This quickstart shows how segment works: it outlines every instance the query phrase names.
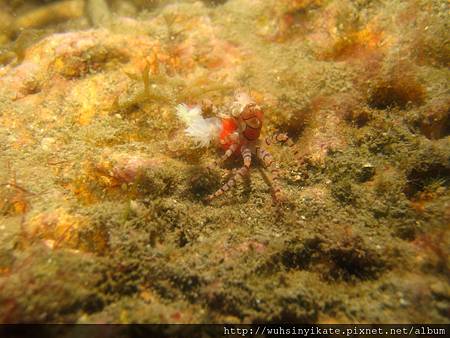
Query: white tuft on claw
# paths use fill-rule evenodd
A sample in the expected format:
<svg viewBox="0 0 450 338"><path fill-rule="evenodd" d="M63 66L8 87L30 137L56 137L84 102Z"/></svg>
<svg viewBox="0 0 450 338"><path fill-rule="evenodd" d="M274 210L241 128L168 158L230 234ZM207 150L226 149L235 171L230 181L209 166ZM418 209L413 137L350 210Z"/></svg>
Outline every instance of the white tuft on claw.
<svg viewBox="0 0 450 338"><path fill-rule="evenodd" d="M201 108L199 106L195 106L191 108L190 108L185 104L179 104L176 108L176 113L179 119L181 120L188 125L192 122L192 120L199 118L199 117L202 118L201 112Z"/></svg>
<svg viewBox="0 0 450 338"><path fill-rule="evenodd" d="M210 142L218 138L221 128L221 119L213 117L204 119L201 113L201 108L197 106L190 108L185 104L179 104L176 108L178 118L184 122L187 126L185 132L188 136L192 138L196 145L196 147L205 147L209 146Z"/></svg>

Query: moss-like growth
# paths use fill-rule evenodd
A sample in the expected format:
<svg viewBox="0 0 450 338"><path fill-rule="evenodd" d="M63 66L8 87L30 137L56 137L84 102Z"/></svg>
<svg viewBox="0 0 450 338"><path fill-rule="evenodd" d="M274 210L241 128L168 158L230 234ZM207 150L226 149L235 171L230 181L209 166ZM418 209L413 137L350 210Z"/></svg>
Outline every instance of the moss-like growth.
<svg viewBox="0 0 450 338"><path fill-rule="evenodd" d="M426 92L423 86L416 77L413 72L412 66L405 63L406 64L394 64L384 77L377 79L370 90L369 95L368 103L371 107L379 109L385 109L391 107L397 107L404 109L408 103L409 104L419 105L423 103L426 96Z"/></svg>
<svg viewBox="0 0 450 338"><path fill-rule="evenodd" d="M205 199L208 195L212 194L220 185L221 180L219 175L214 171L209 170L202 167L195 166L190 169L189 178L189 191L195 199L201 200Z"/></svg>
<svg viewBox="0 0 450 338"><path fill-rule="evenodd" d="M15 323L51 321L74 321L83 311L90 312L99 310L102 305L102 300L95 287L100 278L98 267L91 258L69 252L61 251L55 254L45 247L41 246L26 251L16 258L11 271L2 279L1 287L4 291L0 297L1 308L0 317L2 322Z"/></svg>
<svg viewBox="0 0 450 338"><path fill-rule="evenodd" d="M157 196L165 195L169 193L173 195L178 184L179 177L176 168L160 168L143 170L139 175L136 181L136 186L138 193L145 197L150 195Z"/></svg>

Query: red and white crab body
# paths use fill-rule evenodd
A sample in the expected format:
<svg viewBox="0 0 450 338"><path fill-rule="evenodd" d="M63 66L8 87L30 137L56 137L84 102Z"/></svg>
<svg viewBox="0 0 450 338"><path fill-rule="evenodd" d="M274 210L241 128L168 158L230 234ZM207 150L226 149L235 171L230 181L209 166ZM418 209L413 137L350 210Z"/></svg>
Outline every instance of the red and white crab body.
<svg viewBox="0 0 450 338"><path fill-rule="evenodd" d="M222 117L203 118L201 114L201 109L197 106L189 108L185 105L181 105L177 106L177 114L188 126L185 131L187 135L191 137L198 146L207 146L212 141L220 144L226 153L221 157L220 163L224 161L234 154L241 154L244 163L242 167L234 172L234 174L219 190L207 197L209 201L223 194L235 185L237 180L248 174L252 159L252 155L254 155L263 162L266 168L270 169L272 180L272 186L274 198L278 201L281 193L277 183L279 170L270 153L262 148L260 137L264 114L261 108L245 93L238 93L235 97L235 101L230 109L232 113L228 116ZM293 145L286 134L279 134L274 137L265 139L267 146L274 141L283 143L288 142L289 146ZM220 164L215 161L208 167L209 169Z"/></svg>

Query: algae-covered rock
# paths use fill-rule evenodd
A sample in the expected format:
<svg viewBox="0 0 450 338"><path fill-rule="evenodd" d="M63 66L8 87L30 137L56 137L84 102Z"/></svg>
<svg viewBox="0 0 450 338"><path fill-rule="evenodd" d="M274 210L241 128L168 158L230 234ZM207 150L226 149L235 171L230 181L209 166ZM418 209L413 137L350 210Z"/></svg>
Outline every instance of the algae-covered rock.
<svg viewBox="0 0 450 338"><path fill-rule="evenodd" d="M1 308L0 315L2 323L32 323L50 321L58 322L63 321L73 321L85 311L91 311L102 307L102 300L100 295L96 293L95 285L100 280L100 275L96 269L96 264L91 257L64 251L54 253L44 246L36 246L20 253L6 273L2 273L0 280L0 287L2 291L0 297Z"/></svg>

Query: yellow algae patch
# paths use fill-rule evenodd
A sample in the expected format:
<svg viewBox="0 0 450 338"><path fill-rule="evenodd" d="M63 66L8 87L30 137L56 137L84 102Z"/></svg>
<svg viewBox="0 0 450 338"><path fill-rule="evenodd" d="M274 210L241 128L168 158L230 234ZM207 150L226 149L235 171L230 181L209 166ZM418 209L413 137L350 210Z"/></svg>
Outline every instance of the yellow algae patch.
<svg viewBox="0 0 450 338"><path fill-rule="evenodd" d="M81 179L74 180L74 181L69 184L65 185L64 187L69 190L81 201L86 204L93 204L99 202L99 197L95 193L92 188L89 181L86 179L81 178Z"/></svg>
<svg viewBox="0 0 450 338"><path fill-rule="evenodd" d="M80 125L89 125L96 113L95 109L92 107L83 107L79 112L79 114L78 121Z"/></svg>
<svg viewBox="0 0 450 338"><path fill-rule="evenodd" d="M91 252L104 253L108 246L107 234L105 230L94 226L87 217L79 215L72 214L63 208L59 208L53 211L39 214L26 221L24 225L25 238L32 242L38 239L43 240L46 245L54 249L61 248L67 248Z"/></svg>
<svg viewBox="0 0 450 338"><path fill-rule="evenodd" d="M54 70L58 73L62 73L65 67L65 64L62 58L56 58L53 64Z"/></svg>
<svg viewBox="0 0 450 338"><path fill-rule="evenodd" d="M95 190L96 186L92 184L93 180L90 168L91 164L87 161L83 161L85 162L81 164L84 169L84 173L65 184L63 184L63 187L73 193L78 200L86 204L93 204L99 202L100 199L98 195ZM61 175L68 174L67 172Z"/></svg>
<svg viewBox="0 0 450 338"><path fill-rule="evenodd" d="M362 30L357 32L355 35L355 40L369 48L374 48L378 47L383 39L384 35L384 33L376 30L372 27L368 26Z"/></svg>
<svg viewBox="0 0 450 338"><path fill-rule="evenodd" d="M103 112L98 107L100 106L102 97L101 92L102 88L100 88L101 84L96 81L89 80L83 81L74 87L68 99L78 104L80 108L78 110L78 123L82 125L86 125L90 124L93 118L97 116L97 114Z"/></svg>

